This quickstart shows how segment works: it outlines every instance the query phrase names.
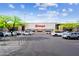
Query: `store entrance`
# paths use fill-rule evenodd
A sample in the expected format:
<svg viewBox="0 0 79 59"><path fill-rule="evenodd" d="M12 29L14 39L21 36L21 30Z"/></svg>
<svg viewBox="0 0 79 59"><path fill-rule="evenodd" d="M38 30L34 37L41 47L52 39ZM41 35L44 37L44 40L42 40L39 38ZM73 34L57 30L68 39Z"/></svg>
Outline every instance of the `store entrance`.
<svg viewBox="0 0 79 59"><path fill-rule="evenodd" d="M43 29L35 29L35 33L40 34L45 34L45 30Z"/></svg>

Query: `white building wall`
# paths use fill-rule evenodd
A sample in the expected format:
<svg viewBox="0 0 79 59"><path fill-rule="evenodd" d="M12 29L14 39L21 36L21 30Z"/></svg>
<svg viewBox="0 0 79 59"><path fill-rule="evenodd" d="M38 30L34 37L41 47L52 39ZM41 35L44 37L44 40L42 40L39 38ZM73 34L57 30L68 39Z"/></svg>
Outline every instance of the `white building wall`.
<svg viewBox="0 0 79 59"><path fill-rule="evenodd" d="M29 23L26 25L26 29L55 29L55 23ZM45 25L45 27L36 27L36 25Z"/></svg>

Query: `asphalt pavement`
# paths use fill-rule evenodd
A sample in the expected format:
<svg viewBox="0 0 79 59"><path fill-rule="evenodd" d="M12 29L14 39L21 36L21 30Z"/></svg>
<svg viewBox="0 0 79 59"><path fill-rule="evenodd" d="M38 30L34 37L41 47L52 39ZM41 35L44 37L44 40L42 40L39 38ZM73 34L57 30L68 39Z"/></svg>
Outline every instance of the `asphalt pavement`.
<svg viewBox="0 0 79 59"><path fill-rule="evenodd" d="M79 40L69 40L63 39L60 37L54 37L49 34L40 34L36 33L38 34L24 36L20 36L8 37L2 39L5 39L5 41L0 41L0 55L5 56L79 56Z"/></svg>

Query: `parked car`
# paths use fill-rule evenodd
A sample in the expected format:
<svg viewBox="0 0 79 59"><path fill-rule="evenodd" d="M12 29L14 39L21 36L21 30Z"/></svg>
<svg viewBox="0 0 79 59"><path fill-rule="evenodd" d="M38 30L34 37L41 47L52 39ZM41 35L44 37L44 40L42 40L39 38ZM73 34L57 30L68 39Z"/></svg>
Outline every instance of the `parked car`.
<svg viewBox="0 0 79 59"><path fill-rule="evenodd" d="M35 32L29 31L25 31L24 30L23 35L31 35Z"/></svg>
<svg viewBox="0 0 79 59"><path fill-rule="evenodd" d="M79 32L64 32L62 36L62 38L66 39L70 39L74 38L75 39L79 39Z"/></svg>
<svg viewBox="0 0 79 59"><path fill-rule="evenodd" d="M0 32L0 37L3 37L4 36L3 32Z"/></svg>
<svg viewBox="0 0 79 59"><path fill-rule="evenodd" d="M55 32L51 32L51 35L54 36L62 36L63 32L57 31Z"/></svg>
<svg viewBox="0 0 79 59"><path fill-rule="evenodd" d="M21 35L22 33L22 31L16 31L17 36L18 35Z"/></svg>
<svg viewBox="0 0 79 59"><path fill-rule="evenodd" d="M32 31L29 32L30 36L31 35L35 33Z"/></svg>
<svg viewBox="0 0 79 59"><path fill-rule="evenodd" d="M45 34L51 34L51 31L49 30L44 31L47 33Z"/></svg>
<svg viewBox="0 0 79 59"><path fill-rule="evenodd" d="M23 35L29 35L30 33L25 31L24 30Z"/></svg>
<svg viewBox="0 0 79 59"><path fill-rule="evenodd" d="M2 37L11 36L11 32L6 32L8 31L4 32L0 32L0 37Z"/></svg>
<svg viewBox="0 0 79 59"><path fill-rule="evenodd" d="M31 35L35 32L32 31L17 31L17 35Z"/></svg>
<svg viewBox="0 0 79 59"><path fill-rule="evenodd" d="M11 33L13 34L11 35L16 36L17 34L17 32L15 31Z"/></svg>

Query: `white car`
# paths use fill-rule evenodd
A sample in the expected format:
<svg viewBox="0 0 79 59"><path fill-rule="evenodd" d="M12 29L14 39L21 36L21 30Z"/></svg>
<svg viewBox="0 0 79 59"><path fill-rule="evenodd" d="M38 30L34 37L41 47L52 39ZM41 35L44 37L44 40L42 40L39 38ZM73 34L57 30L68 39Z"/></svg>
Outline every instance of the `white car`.
<svg viewBox="0 0 79 59"><path fill-rule="evenodd" d="M29 32L25 32L24 30L23 35L29 35Z"/></svg>
<svg viewBox="0 0 79 59"><path fill-rule="evenodd" d="M17 31L17 35L30 35L34 33L35 32L29 31Z"/></svg>
<svg viewBox="0 0 79 59"><path fill-rule="evenodd" d="M11 36L11 32L3 32L3 36Z"/></svg>
<svg viewBox="0 0 79 59"><path fill-rule="evenodd" d="M67 39L69 39L74 38L79 39L79 32L65 32L67 33L63 33L62 38Z"/></svg>
<svg viewBox="0 0 79 59"><path fill-rule="evenodd" d="M16 31L17 35L22 35L24 33L21 31Z"/></svg>
<svg viewBox="0 0 79 59"><path fill-rule="evenodd" d="M23 35L31 35L35 32L29 31L25 31L24 30Z"/></svg>
<svg viewBox="0 0 79 59"><path fill-rule="evenodd" d="M13 34L11 35L16 36L17 34L17 32L15 31L11 33Z"/></svg>
<svg viewBox="0 0 79 59"><path fill-rule="evenodd" d="M51 32L51 35L54 36L62 36L63 33L61 32Z"/></svg>
<svg viewBox="0 0 79 59"><path fill-rule="evenodd" d="M30 36L31 35L35 33L32 31L29 32Z"/></svg>
<svg viewBox="0 0 79 59"><path fill-rule="evenodd" d="M17 31L17 33L16 31L17 35L25 35L27 33L24 31Z"/></svg>

